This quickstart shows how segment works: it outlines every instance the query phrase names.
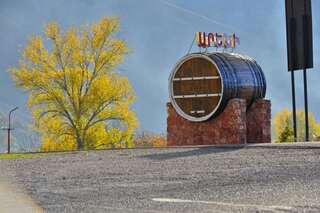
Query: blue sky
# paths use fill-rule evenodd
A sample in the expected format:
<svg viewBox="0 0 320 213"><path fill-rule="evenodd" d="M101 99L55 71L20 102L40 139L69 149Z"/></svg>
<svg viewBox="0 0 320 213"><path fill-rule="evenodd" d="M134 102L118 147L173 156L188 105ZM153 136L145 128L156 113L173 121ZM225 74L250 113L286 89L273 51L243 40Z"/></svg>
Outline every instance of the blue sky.
<svg viewBox="0 0 320 213"><path fill-rule="evenodd" d="M168 99L168 77L172 68L178 59L187 53L196 31L235 33L240 37L241 44L236 51L250 56L256 59L264 71L267 81L267 98L272 100L272 112L274 113L285 107L291 108L291 97L290 76L287 69L285 18L284 0L214 0L198 1L176 0L32 0L25 1L16 0L0 0L0 113L6 113L11 107L20 106L15 117L23 122L30 122L30 117L25 105L27 94L21 90L17 89L6 70L18 62L20 51L25 44L29 36L33 34L42 34L43 26L49 21L56 21L64 27L86 25L98 20L102 17L111 15L119 17L121 22L121 30L118 36L125 40L133 51L119 68L121 73L128 76L132 83L137 94L137 99L133 109L137 112L140 123L140 129L155 132L166 132L166 103ZM316 117L320 120L320 47L320 1L313 0L314 64L315 68L308 73L309 85L309 110L315 113ZM297 103L299 108L303 107L303 90L302 75L299 71L296 78L297 90Z"/></svg>

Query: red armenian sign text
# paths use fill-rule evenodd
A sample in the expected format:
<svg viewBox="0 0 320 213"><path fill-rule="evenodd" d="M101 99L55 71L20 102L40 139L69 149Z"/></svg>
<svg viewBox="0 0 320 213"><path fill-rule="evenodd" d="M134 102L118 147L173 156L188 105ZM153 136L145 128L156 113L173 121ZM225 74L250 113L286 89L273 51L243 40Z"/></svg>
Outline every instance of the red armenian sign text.
<svg viewBox="0 0 320 213"><path fill-rule="evenodd" d="M196 34L196 38L198 46L204 48L212 47L221 48L236 48L236 46L240 44L240 40L239 37L236 36L235 33L229 36L228 35L224 33L219 33L221 34L211 32L206 35L206 33L204 32L197 32Z"/></svg>

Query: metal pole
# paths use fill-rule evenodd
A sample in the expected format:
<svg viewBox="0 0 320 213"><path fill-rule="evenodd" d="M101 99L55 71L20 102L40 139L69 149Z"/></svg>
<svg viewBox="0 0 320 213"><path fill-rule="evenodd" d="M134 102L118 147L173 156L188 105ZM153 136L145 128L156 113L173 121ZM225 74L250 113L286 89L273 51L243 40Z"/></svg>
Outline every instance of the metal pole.
<svg viewBox="0 0 320 213"><path fill-rule="evenodd" d="M305 140L308 141L309 141L309 127L308 110L308 100L307 83L307 76L306 69L305 67L303 71L304 87L304 95L305 111Z"/></svg>
<svg viewBox="0 0 320 213"><path fill-rule="evenodd" d="M296 109L295 88L295 83L294 70L291 70L291 76L292 92L292 100L293 116L293 122L294 138L295 143L297 140L297 130L296 113Z"/></svg>
<svg viewBox="0 0 320 213"><path fill-rule="evenodd" d="M11 128L11 116L12 112L13 112L19 108L17 107L13 108L15 109L10 110L8 118L8 130L7 128L8 132L8 146L7 153L10 154L11 143L10 138L11 140L10 136L12 134L10 134L11 132L9 131L13 130Z"/></svg>
<svg viewBox="0 0 320 213"><path fill-rule="evenodd" d="M7 132L8 136L6 137L8 137L7 148L7 153L10 154L10 130L8 127Z"/></svg>

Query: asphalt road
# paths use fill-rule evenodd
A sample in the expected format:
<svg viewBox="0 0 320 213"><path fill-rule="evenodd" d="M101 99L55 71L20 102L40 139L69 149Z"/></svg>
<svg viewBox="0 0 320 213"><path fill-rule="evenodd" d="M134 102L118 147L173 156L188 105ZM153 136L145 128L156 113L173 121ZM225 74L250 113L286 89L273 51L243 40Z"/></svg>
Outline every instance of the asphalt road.
<svg viewBox="0 0 320 213"><path fill-rule="evenodd" d="M205 148L144 149L98 151L52 154L35 159L0 160L1 176L5 176L15 183L24 186L26 190L36 202L48 212L159 212L304 212L320 212L320 149L295 149L273 148Z"/></svg>

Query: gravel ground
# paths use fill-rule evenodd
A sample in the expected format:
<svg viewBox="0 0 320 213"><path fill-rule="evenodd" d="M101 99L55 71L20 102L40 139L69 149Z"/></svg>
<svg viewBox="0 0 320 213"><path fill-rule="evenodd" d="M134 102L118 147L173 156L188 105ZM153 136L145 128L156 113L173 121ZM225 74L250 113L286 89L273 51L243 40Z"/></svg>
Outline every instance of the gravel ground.
<svg viewBox="0 0 320 213"><path fill-rule="evenodd" d="M48 212L193 212L320 212L320 149L246 148L204 148L143 149L98 151L51 154L35 159L24 159L0 160L0 176L9 178L11 181L24 186L26 190L36 202Z"/></svg>

